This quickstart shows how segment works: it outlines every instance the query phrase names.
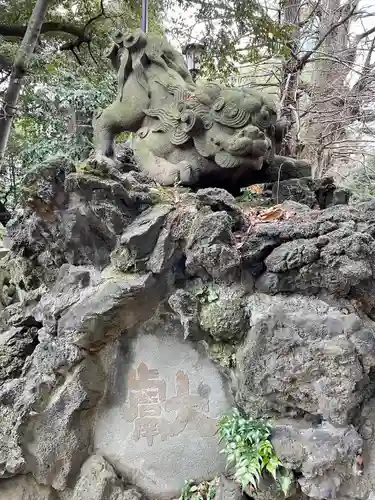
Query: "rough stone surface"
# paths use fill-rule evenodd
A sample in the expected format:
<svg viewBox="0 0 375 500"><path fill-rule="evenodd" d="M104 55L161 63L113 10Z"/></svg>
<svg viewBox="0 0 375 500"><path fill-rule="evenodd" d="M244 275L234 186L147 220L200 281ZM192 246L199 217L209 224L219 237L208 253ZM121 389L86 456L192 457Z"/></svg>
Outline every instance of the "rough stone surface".
<svg viewBox="0 0 375 500"><path fill-rule="evenodd" d="M93 455L83 464L80 475L70 499L73 500L140 500L144 497L139 492L133 488L126 487L116 474L114 469L104 458L98 455Z"/></svg>
<svg viewBox="0 0 375 500"><path fill-rule="evenodd" d="M164 224L166 218L172 207L160 205L147 210L131 224L126 229L122 235L120 241L121 246L117 250L112 257L112 261L118 269L125 272L132 268L139 269L143 260L147 258L152 252L154 248L161 230Z"/></svg>
<svg viewBox="0 0 375 500"><path fill-rule="evenodd" d="M39 485L30 475L23 475L15 478L8 479L1 482L0 487L0 500L59 500L55 492L53 492L51 488Z"/></svg>
<svg viewBox="0 0 375 500"><path fill-rule="evenodd" d="M226 478L224 474L221 474L220 477L219 482L216 493L216 498L220 500L243 500L245 497L241 490L241 488L238 483L230 479Z"/></svg>
<svg viewBox="0 0 375 500"><path fill-rule="evenodd" d="M207 299L203 298L203 303L200 308L199 319L200 325L203 330L208 332L216 341L237 341L241 340L248 330L248 316L246 308L246 302L243 289L229 288L220 287L213 290L212 293L217 294L217 298L208 296Z"/></svg>
<svg viewBox="0 0 375 500"><path fill-rule="evenodd" d="M201 189L197 191L196 195L198 203L198 208L209 206L213 212L222 211L226 211L234 220L237 225L241 226L244 221L244 217L242 212L236 203L235 198L226 191L222 189L216 188L208 188L204 189Z"/></svg>
<svg viewBox="0 0 375 500"><path fill-rule="evenodd" d="M186 258L186 270L189 275L194 276L198 276L206 280L210 278L216 281L233 282L237 277L240 265L240 255L234 245L232 234L233 220L226 211L214 212L206 210L202 210L197 216L193 222L187 243Z"/></svg>
<svg viewBox="0 0 375 500"><path fill-rule="evenodd" d="M86 297L91 296L94 288L101 283L102 279L99 273L95 269L81 266L72 266L68 264L64 264L60 270L56 281L49 294L44 294L32 314L38 319L43 322L43 331L47 334L55 336L57 333L57 325L59 320L72 306Z"/></svg>
<svg viewBox="0 0 375 500"><path fill-rule="evenodd" d="M148 255L154 247L160 230L168 213L170 212L171 208L170 206L164 206L160 206L153 207L144 212L137 220L134 224L130 224L122 235L120 240L122 245L126 245L139 251L140 256Z"/></svg>
<svg viewBox="0 0 375 500"><path fill-rule="evenodd" d="M228 287L222 285L206 284L201 278L190 282L186 289L179 289L169 297L168 303L179 319L184 330L185 339L190 335L196 339L208 335L218 342L229 342L240 341L248 330L249 319L246 304L246 286Z"/></svg>
<svg viewBox="0 0 375 500"><path fill-rule="evenodd" d="M246 490L247 496L252 498L255 500L281 500L287 498L290 500L304 500L304 496L297 484L295 483L291 485L287 494L284 494L280 489L278 485L270 475L261 477L257 490L248 487Z"/></svg>
<svg viewBox="0 0 375 500"><path fill-rule="evenodd" d="M198 314L199 314L199 303L196 294L180 289L179 289L169 297L168 304L180 320L184 333L184 338L186 339L191 335L195 336L195 334L199 335L200 329Z"/></svg>
<svg viewBox="0 0 375 500"><path fill-rule="evenodd" d="M264 185L264 195L269 197L274 203L281 203L287 200L302 203L312 208L319 208L323 209L335 205L348 204L349 200L350 194L347 190L336 187L332 178L314 179L307 177L305 178L284 180L268 185Z"/></svg>
<svg viewBox="0 0 375 500"><path fill-rule="evenodd" d="M362 409L359 421L359 432L363 440L363 449L362 453L363 461L363 474L352 476L342 483L340 489L340 495L345 498L368 498L369 500L373 498L375 490L375 436L374 432L375 402L373 398L368 401Z"/></svg>
<svg viewBox="0 0 375 500"><path fill-rule="evenodd" d="M38 328L34 326L29 328L19 328L11 327L10 330L0 333L0 344L1 348L0 357L0 380L3 380L19 376L26 358L32 353L39 342L38 337Z"/></svg>
<svg viewBox="0 0 375 500"><path fill-rule="evenodd" d="M375 206L372 202L354 207L344 206L337 206L321 211L312 211L295 214L292 218L280 223L259 224L242 241L240 247L242 258L248 265L255 266L260 261L264 260L265 268L260 268L259 277L256 284L258 290L268 294L300 292L314 295L322 291L337 296L356 296L364 300L371 309L372 276L374 264L374 254L375 246L373 216Z"/></svg>
<svg viewBox="0 0 375 500"><path fill-rule="evenodd" d="M306 413L320 416L338 424L345 424L353 411L362 399L364 390L370 383L369 372L375 361L375 332L356 315L343 312L320 300L300 296L286 297L272 297L261 294L249 297L247 305L251 316L251 328L242 348L237 352L239 387L237 398L246 410L253 412L259 416L264 412L273 411L281 415Z"/></svg>
<svg viewBox="0 0 375 500"><path fill-rule="evenodd" d="M117 336L124 330L132 327L149 318L159 301L163 288L159 289L157 281L150 274L138 276L132 274L126 279L111 279L100 285L95 289L89 290L87 295L61 316L58 325L57 334L67 336L72 343L90 350L95 350L108 341L108 338ZM127 310L127 314L123 316L123 309Z"/></svg>
<svg viewBox="0 0 375 500"><path fill-rule="evenodd" d="M272 442L278 457L286 467L300 471L303 475L298 480L303 493L312 498L322 499L335 498L339 497L340 487L353 473L356 456L362 452L362 439L353 427L336 427L327 422L310 428L306 423L291 421L283 423L280 421L275 427L272 438Z"/></svg>
<svg viewBox="0 0 375 500"><path fill-rule="evenodd" d="M109 356L112 381L105 404L100 407L94 435L94 445L96 452L104 456L123 474L142 488L150 495L157 498L169 498L178 494L187 477L196 480L210 479L224 468L225 462L218 454L217 419L230 408L231 402L221 375L210 361L204 358L188 343L183 341L182 333L176 322L168 324L167 318L147 322L137 333L131 345L122 337L116 351ZM132 361L124 364L124 354L129 350L126 357Z"/></svg>
<svg viewBox="0 0 375 500"><path fill-rule="evenodd" d="M24 195L26 202L26 208L7 224L7 231L12 257L8 264L13 268L13 279L28 289L32 289L44 282L50 283L56 281L56 271L65 263L76 265L93 265L100 269L104 268L110 261L110 255L116 245L117 237L136 216L152 204L151 184L136 172L125 174L117 173L102 175L94 175L86 170L78 170L71 164L61 160L44 166L25 180Z"/></svg>
<svg viewBox="0 0 375 500"><path fill-rule="evenodd" d="M92 411L101 396L104 389L104 375L98 359L88 357L71 372L43 412L30 416L24 435L24 447L26 459L29 465L28 469L41 484L50 484L57 490L64 490L71 482L87 455L90 443L93 413Z"/></svg>
<svg viewBox="0 0 375 500"><path fill-rule="evenodd" d="M375 441L373 436L375 381L375 200L349 206L327 202L332 185L321 181L327 195L320 211L292 200L283 202L270 223L260 209L257 217L222 189L208 187L194 193L178 186L164 189L131 167L126 151L123 165L108 166L89 161L76 167L65 161L55 161L30 174L23 189L23 207L7 225L8 254L0 263L0 500L138 500L142 497L174 499L186 479L211 479L224 468L216 433L217 418L235 402L250 416L272 416L274 446L285 467L295 470L298 481L293 499L371 500L375 494ZM281 498L273 482L266 477L253 497L259 500ZM217 492L223 500L237 498L238 490L229 487ZM120 254L129 249L132 265L121 270Z"/></svg>

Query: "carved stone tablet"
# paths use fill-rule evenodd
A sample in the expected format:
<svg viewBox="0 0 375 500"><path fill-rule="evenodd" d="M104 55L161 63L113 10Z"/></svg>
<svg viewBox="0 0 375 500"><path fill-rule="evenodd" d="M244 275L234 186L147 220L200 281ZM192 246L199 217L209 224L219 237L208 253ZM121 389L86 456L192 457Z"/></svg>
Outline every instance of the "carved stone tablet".
<svg viewBox="0 0 375 500"><path fill-rule="evenodd" d="M144 489L148 495L159 498L169 498L178 494L186 479L198 480L211 478L224 469L225 463L224 456L219 454L217 430L217 419L232 407L222 377L213 363L198 353L189 342L183 340L180 336L172 335L160 330L153 334L141 332L132 343L130 353L119 344L117 352L107 356L112 360L114 377L109 396L99 411L94 440L96 454L101 454L111 462L119 472L125 475L133 483ZM123 343L128 343L129 339L124 338Z"/></svg>

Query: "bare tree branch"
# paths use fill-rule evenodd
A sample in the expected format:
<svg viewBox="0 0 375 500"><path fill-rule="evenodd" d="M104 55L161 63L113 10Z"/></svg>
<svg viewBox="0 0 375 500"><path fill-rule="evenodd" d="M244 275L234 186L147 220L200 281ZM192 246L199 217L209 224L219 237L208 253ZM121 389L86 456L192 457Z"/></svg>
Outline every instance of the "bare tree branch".
<svg viewBox="0 0 375 500"><path fill-rule="evenodd" d="M80 27L76 25L71 23L57 22L44 22L41 29L41 34L54 33L58 32L73 35L81 38L84 32L84 27ZM7 37L23 38L26 32L27 26L13 25L0 24L0 35Z"/></svg>
<svg viewBox="0 0 375 500"><path fill-rule="evenodd" d="M305 53L299 60L298 65L298 69L303 69L303 68L309 60L309 59L322 45L330 34L339 27L341 26L351 19L355 14L357 7L357 3L355 3L353 7L352 7L347 15L342 18L337 22L331 25L324 35L322 35L316 44L313 49Z"/></svg>
<svg viewBox="0 0 375 500"><path fill-rule="evenodd" d="M368 37L372 34L375 33L375 25L374 27L368 30L363 33L356 36L356 40L358 44L361 40L362 40Z"/></svg>
<svg viewBox="0 0 375 500"><path fill-rule="evenodd" d="M100 5L100 12L96 15L88 20L83 26L78 26L72 23L58 22L44 22L39 33L44 34L59 33L72 35L76 37L75 40L64 43L59 49L63 51L72 51L78 62L79 58L74 49L79 49L81 45L85 43L89 44L92 39L92 34L87 31L88 27L93 23L99 19L106 16L104 8L104 0L101 0ZM0 35L7 37L22 38L26 32L27 26L13 25L0 24ZM1 58L0 60L0 66L1 64Z"/></svg>

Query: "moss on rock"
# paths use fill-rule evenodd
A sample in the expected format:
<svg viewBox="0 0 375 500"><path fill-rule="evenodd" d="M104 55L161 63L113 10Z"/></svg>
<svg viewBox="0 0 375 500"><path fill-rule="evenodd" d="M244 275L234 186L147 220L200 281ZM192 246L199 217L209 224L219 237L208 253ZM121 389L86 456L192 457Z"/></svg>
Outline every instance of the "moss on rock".
<svg viewBox="0 0 375 500"><path fill-rule="evenodd" d="M202 304L200 312L199 322L202 329L210 334L215 340L222 341L238 341L242 339L247 330L247 312L244 306L243 299L241 295L225 293L223 290L217 300Z"/></svg>

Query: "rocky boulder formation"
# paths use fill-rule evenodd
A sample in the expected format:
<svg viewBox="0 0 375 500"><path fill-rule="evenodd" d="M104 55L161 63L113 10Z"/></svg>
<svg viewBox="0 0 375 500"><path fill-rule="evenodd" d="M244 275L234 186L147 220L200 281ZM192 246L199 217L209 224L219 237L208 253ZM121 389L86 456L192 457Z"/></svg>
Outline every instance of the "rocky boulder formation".
<svg viewBox="0 0 375 500"><path fill-rule="evenodd" d="M367 500L375 494L375 445L373 432L375 417L375 201L349 206L331 201L321 210L288 200L276 208L255 212L221 189L203 189L193 193L181 188L162 188L136 170L92 167L90 163L76 167L64 161L55 161L32 173L24 184L24 210L6 225L9 252L0 262L0 500L110 500L171 499L177 497L185 480L206 481L226 470L217 437L217 420L234 405L255 417L268 415L272 419L274 448L283 465L295 473L294 498ZM282 498L273 486L264 483L254 498ZM219 499L239 498L237 489L218 491Z"/></svg>

